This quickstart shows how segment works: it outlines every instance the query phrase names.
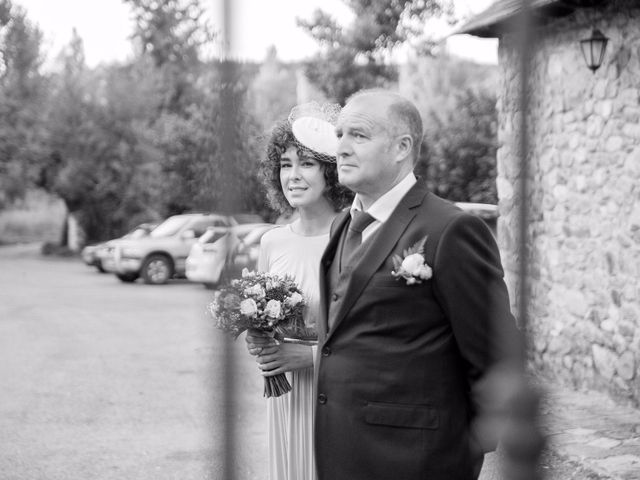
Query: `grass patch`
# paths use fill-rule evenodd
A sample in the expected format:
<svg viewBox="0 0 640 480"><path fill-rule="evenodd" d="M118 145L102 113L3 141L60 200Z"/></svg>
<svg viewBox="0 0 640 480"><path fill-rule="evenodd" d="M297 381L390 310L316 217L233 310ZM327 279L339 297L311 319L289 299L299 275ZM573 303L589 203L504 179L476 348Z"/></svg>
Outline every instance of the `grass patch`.
<svg viewBox="0 0 640 480"><path fill-rule="evenodd" d="M0 244L9 244L43 242L59 242L62 226L65 218L66 210L63 201L38 190L29 192L23 200L4 210L0 211Z"/></svg>

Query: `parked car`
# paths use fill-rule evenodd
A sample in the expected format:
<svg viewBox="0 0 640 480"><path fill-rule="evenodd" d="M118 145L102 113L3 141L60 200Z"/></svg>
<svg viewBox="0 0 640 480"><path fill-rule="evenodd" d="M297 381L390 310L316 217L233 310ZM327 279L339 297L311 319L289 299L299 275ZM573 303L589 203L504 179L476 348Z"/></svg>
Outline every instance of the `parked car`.
<svg viewBox="0 0 640 480"><path fill-rule="evenodd" d="M107 273L108 271L105 267L105 262L106 258L113 249L111 248L112 242L119 239L138 238L148 235L151 230L157 226L157 223L142 223L121 237L104 242L86 246L82 249L81 254L83 261L89 266L94 266L102 273Z"/></svg>
<svg viewBox="0 0 640 480"><path fill-rule="evenodd" d="M186 276L190 281L201 283L210 288L214 286L219 282L230 252L233 248L233 246L238 240L230 228L214 227L209 227L206 231L191 248L190 252L186 259Z"/></svg>
<svg viewBox="0 0 640 480"><path fill-rule="evenodd" d="M103 270L107 273L115 273L115 246L121 241L129 239L136 239L144 237L150 234L153 229L158 226L158 223L146 223L138 226L128 234L122 237L106 242L103 246L97 253L100 259Z"/></svg>
<svg viewBox="0 0 640 480"><path fill-rule="evenodd" d="M183 277L185 273L185 261L192 246L208 227L230 227L236 223L232 217L217 214L194 213L171 216L159 225L146 237L135 239L121 239L114 246L114 269L117 277L124 282L132 282L141 276L146 284L162 284L175 277Z"/></svg>
<svg viewBox="0 0 640 480"><path fill-rule="evenodd" d="M264 219L260 215L256 214L248 213L240 213L232 215L234 219L238 225L249 224L260 224L264 223Z"/></svg>
<svg viewBox="0 0 640 480"><path fill-rule="evenodd" d="M239 239L239 241L235 246L230 258L229 271L236 275L244 268L251 270L255 270L257 266L261 239L264 234L276 226L273 224L263 224L258 226Z"/></svg>
<svg viewBox="0 0 640 480"><path fill-rule="evenodd" d="M101 264L98 259L97 252L100 248L104 248L105 242L96 244L90 245L85 246L81 251L81 257L86 265L92 267L96 267L99 271L103 272L104 271Z"/></svg>
<svg viewBox="0 0 640 480"><path fill-rule="evenodd" d="M467 202L455 202L456 206L466 211L476 215L483 219L489 227L494 235L494 237L497 233L497 221L499 214L497 205L491 204Z"/></svg>
<svg viewBox="0 0 640 480"><path fill-rule="evenodd" d="M210 289L219 283L225 272L232 276L239 272L229 270L233 259L240 246L244 245L248 237L260 239L260 235L274 226L271 224L259 223L257 224L242 224L233 226L229 228L211 227L204 233L192 247L186 262L186 275L189 280L202 283Z"/></svg>

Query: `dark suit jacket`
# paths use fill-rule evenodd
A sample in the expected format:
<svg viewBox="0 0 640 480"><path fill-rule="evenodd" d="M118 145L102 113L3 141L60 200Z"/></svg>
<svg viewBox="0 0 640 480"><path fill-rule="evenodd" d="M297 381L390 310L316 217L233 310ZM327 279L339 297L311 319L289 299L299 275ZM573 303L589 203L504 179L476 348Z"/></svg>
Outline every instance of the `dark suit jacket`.
<svg viewBox="0 0 640 480"><path fill-rule="evenodd" d="M366 250L349 274L341 273L344 295L337 297L329 292L327 275L350 212L344 212L335 219L330 240L322 260L321 277L321 302L333 316L329 332L327 318L319 326L319 343L316 374L315 437L316 461L320 480L451 480L476 478L472 471L482 457L470 436L470 426L479 411L474 401L474 391L491 367L500 360L501 342L517 331L511 313L497 246L491 232L481 220L428 192L419 182L406 195L391 216L364 246ZM432 279L412 286L390 275L394 267L391 257L412 246L426 235L425 258L433 270Z"/></svg>

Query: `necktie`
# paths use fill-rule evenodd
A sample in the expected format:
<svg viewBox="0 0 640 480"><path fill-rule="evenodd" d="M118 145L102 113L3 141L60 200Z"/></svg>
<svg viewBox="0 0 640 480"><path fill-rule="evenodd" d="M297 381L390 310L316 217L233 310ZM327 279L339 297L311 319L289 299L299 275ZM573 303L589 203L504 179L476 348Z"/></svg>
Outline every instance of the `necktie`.
<svg viewBox="0 0 640 480"><path fill-rule="evenodd" d="M341 261L340 263L341 267L347 264L355 251L360 245L362 241L362 231L376 219L369 214L355 209L352 213L352 218L347 231L342 251Z"/></svg>

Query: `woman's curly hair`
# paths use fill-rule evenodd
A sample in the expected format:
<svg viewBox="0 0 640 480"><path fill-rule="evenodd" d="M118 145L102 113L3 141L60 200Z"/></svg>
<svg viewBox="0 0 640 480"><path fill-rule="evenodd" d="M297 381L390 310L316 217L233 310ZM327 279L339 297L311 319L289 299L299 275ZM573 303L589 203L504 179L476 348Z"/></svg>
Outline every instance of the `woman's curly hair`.
<svg viewBox="0 0 640 480"><path fill-rule="evenodd" d="M282 190L280 179L280 162L282 154L291 146L297 146L299 155L305 154L309 155L318 160L323 171L326 184L324 195L338 212L353 201L353 193L345 187L339 184L336 164L324 161L316 156L312 150L306 148L298 143L291 129L289 122L285 120L278 123L273 129L266 148L266 155L260 162L259 177L266 191L267 198L272 208L282 214L291 214L294 210L288 202Z"/></svg>

